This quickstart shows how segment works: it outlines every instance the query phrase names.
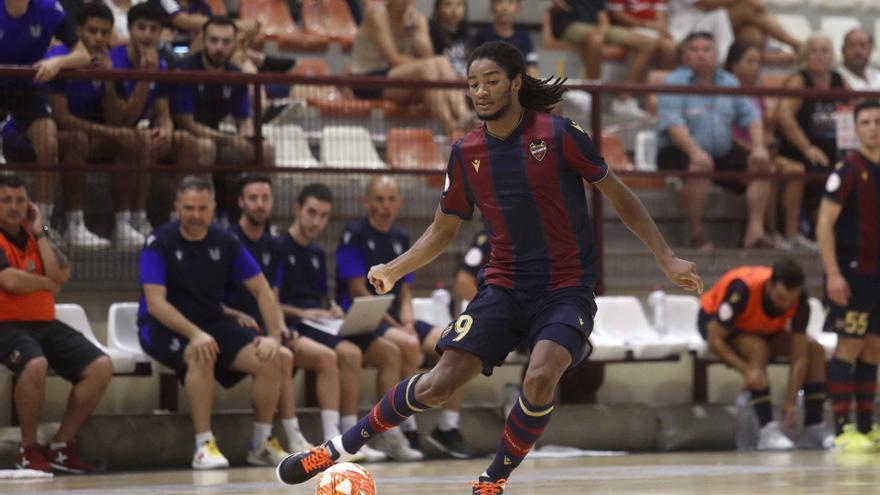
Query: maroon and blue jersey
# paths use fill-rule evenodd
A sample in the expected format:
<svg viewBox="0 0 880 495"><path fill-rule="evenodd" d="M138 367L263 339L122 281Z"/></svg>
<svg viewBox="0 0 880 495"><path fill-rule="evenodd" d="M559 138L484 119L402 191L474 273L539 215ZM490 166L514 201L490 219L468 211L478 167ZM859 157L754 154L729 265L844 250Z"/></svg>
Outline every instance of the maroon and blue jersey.
<svg viewBox="0 0 880 495"><path fill-rule="evenodd" d="M542 291L573 287L594 287L598 275L596 247L593 242L583 178L592 183L600 181L608 174L608 167L583 129L571 120L547 113L526 111L517 127L506 137L493 136L484 126L471 132L453 146L447 170L447 183L441 197L440 208L444 213L470 220L475 206L480 209L490 235L491 255L484 274L486 283L516 290Z"/></svg>
<svg viewBox="0 0 880 495"><path fill-rule="evenodd" d="M829 200L842 206L841 212L835 224L836 256L841 269L868 275L880 275L880 198L880 164L874 163L858 152L852 150L827 179L824 197Z"/></svg>

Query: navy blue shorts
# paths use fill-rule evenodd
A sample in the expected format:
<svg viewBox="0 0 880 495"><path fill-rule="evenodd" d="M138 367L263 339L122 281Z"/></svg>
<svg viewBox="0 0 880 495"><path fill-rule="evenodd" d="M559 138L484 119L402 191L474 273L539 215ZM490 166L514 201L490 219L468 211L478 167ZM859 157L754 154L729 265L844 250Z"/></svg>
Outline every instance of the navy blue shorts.
<svg viewBox="0 0 880 495"><path fill-rule="evenodd" d="M340 342L347 341L356 345L364 354L368 348L378 337L375 333L367 333L359 335L344 337L340 337L314 328L300 321L293 319L288 319L287 324L289 328L295 328L301 336L304 336L316 341L332 349L336 348Z"/></svg>
<svg viewBox="0 0 880 495"><path fill-rule="evenodd" d="M441 354L447 348L461 349L479 357L483 363L483 374L490 376L494 367L502 365L507 355L522 343L526 343L530 351L539 340L550 340L566 348L571 354L571 366L575 366L588 357L592 349L588 339L593 327L593 323L597 308L592 290L584 287L568 288L538 293L521 291L490 285L482 285L473 300L459 318L445 329L436 349Z"/></svg>
<svg viewBox="0 0 880 495"><path fill-rule="evenodd" d="M220 320L202 328L210 334L216 341L220 351L217 357L214 370L215 380L225 388L230 388L248 375L231 369L233 362L240 351L261 335L253 329L241 327L231 320ZM187 365L184 359L184 351L188 343L188 339L157 323L148 320L143 322L139 330L139 340L144 351L154 359L175 371L179 380L183 384L187 371Z"/></svg>
<svg viewBox="0 0 880 495"><path fill-rule="evenodd" d="M416 320L414 326L420 343L424 342L427 337L430 333L434 326L426 322L420 320ZM383 321L376 330L375 333L378 336L384 336L387 331L391 326L387 323Z"/></svg>
<svg viewBox="0 0 880 495"><path fill-rule="evenodd" d="M843 274L849 285L851 294L847 306L838 306L825 296L825 303L828 309L824 327L824 331L835 332L844 337L862 338L866 335L880 336L880 276L864 275L847 270Z"/></svg>

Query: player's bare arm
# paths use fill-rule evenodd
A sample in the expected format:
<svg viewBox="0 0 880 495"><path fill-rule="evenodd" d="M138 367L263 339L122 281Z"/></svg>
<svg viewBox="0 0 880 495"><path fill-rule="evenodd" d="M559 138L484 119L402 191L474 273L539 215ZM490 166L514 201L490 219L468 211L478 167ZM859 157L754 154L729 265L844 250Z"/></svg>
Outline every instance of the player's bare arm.
<svg viewBox="0 0 880 495"><path fill-rule="evenodd" d="M842 274L836 258L836 245L834 235L834 226L842 210L842 206L830 200L823 199L820 206L816 228L816 235L822 263L826 278L826 290L829 298L835 303L841 306L847 306L850 294L850 288Z"/></svg>
<svg viewBox="0 0 880 495"><path fill-rule="evenodd" d="M368 279L380 295L389 291L399 279L408 273L414 272L432 261L440 255L458 231L462 221L458 216L445 214L438 206L433 222L413 245L410 249L389 263L377 265L371 268L368 274Z"/></svg>
<svg viewBox="0 0 880 495"><path fill-rule="evenodd" d="M606 177L595 184L604 195L611 201L627 228L631 231L652 251L659 266L669 280L682 289L702 293L704 288L703 281L696 271L696 264L676 257L638 197L609 170Z"/></svg>

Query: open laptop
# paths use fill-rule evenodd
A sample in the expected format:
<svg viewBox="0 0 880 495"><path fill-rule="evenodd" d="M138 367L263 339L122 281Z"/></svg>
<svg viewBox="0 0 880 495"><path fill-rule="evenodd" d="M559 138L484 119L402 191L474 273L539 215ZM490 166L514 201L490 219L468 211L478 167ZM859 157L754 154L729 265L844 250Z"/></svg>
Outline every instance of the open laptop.
<svg viewBox="0 0 880 495"><path fill-rule="evenodd" d="M319 321L306 319L302 322L316 329L341 337L358 335L374 331L380 324L384 315L394 299L394 294L355 297L352 304L344 318L333 320L323 320Z"/></svg>

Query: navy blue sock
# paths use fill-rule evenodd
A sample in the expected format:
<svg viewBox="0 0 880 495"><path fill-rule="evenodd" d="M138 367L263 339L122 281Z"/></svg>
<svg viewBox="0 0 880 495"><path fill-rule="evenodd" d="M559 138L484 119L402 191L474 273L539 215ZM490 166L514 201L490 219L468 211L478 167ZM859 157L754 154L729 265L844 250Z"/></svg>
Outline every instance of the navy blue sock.
<svg viewBox="0 0 880 495"><path fill-rule="evenodd" d="M878 365L864 362L860 359L856 364L854 370L853 377L855 384L855 390L857 414L857 425L860 432L866 434L871 431L873 424L873 417L876 388L877 373Z"/></svg>
<svg viewBox="0 0 880 495"><path fill-rule="evenodd" d="M494 481L508 478L512 472L522 461L541 435L548 424L554 407L553 403L541 406L532 406L521 393L518 400L512 409L506 421L503 433L503 437L493 460L486 473Z"/></svg>
<svg viewBox="0 0 880 495"><path fill-rule="evenodd" d="M827 397L825 383L807 383L803 385L804 397L804 407L805 409L804 426L810 426L822 422L823 411L824 403Z"/></svg>
<svg viewBox="0 0 880 495"><path fill-rule="evenodd" d="M772 406L769 388L758 390L750 390L750 404L753 407L759 421L761 427L765 426L773 420Z"/></svg>

